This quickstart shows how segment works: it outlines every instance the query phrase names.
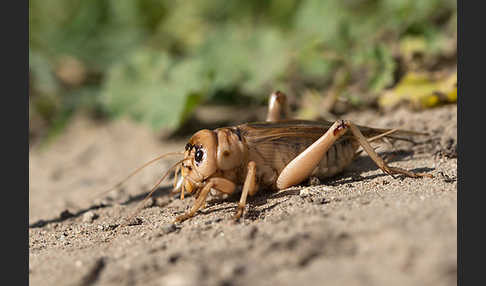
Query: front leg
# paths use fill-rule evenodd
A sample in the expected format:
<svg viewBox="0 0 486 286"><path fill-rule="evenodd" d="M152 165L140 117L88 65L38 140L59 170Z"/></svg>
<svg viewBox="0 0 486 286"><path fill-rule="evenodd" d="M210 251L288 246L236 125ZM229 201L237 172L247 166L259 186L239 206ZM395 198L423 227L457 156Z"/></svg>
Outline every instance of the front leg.
<svg viewBox="0 0 486 286"><path fill-rule="evenodd" d="M229 194L233 193L236 187L234 183L228 180L223 178L219 178L215 177L216 178L210 178L206 184L200 192L198 192L196 201L189 212L180 216L176 217L175 222L181 222L189 218L193 217L196 213L206 201L207 196L212 188L218 191Z"/></svg>
<svg viewBox="0 0 486 286"><path fill-rule="evenodd" d="M214 185L210 182L211 183L206 184L201 191L194 204L189 212L184 214L177 217L176 218L174 222L181 222L189 218L193 217L199 208L203 205L210 190L213 186Z"/></svg>

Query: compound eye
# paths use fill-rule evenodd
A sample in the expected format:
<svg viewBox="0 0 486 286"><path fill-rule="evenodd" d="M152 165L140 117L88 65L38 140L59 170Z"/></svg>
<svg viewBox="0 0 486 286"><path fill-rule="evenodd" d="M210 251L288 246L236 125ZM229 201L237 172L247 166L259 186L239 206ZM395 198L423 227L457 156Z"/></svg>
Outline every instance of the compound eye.
<svg viewBox="0 0 486 286"><path fill-rule="evenodd" d="M196 163L201 163L201 162L203 159L204 154L203 150L200 149L196 151L195 155L195 159Z"/></svg>

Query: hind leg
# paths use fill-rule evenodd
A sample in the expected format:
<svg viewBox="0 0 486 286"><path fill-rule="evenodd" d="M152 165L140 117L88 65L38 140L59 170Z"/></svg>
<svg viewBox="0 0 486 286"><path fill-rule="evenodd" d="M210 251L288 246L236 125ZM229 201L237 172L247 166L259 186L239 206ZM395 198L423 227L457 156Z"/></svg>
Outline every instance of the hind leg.
<svg viewBox="0 0 486 286"><path fill-rule="evenodd" d="M424 177L422 176L433 177L429 174L421 173L414 173L400 168L388 166L383 160L375 151L361 132L358 127L348 120L338 120L330 127L326 133L296 157L286 165L279 175L276 184L278 189L284 189L297 184L301 182L307 178L317 166L322 158L335 142L340 137L349 130L365 151L382 171L391 175L396 174L400 174L411 177Z"/></svg>
<svg viewBox="0 0 486 286"><path fill-rule="evenodd" d="M356 125L349 121L345 121L345 122L349 129L352 133L355 138L360 144L365 151L375 163L383 172L392 176L395 174L401 174L410 177L427 177L431 178L434 177L430 174L422 173L414 173L407 170L396 167L392 167L386 164L385 162L376 152L371 146L368 141L364 136ZM394 131L393 129L389 132Z"/></svg>
<svg viewBox="0 0 486 286"><path fill-rule="evenodd" d="M266 121L269 122L276 122L281 120L288 119L289 113L289 109L286 95L279 91L275 91L277 92L272 93L269 100L268 107L268 111Z"/></svg>

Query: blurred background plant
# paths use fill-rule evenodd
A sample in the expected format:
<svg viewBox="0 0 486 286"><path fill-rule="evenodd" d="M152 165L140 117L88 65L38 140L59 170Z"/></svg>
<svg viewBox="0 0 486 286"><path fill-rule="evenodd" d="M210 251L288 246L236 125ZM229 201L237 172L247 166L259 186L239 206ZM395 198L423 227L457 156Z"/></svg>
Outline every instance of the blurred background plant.
<svg viewBox="0 0 486 286"><path fill-rule="evenodd" d="M408 100L413 108L422 108L452 101L456 98L457 9L455 0L350 0L332 1L310 0L249 1L87 0L29 0L29 75L30 81L29 110L31 139L47 138L60 132L75 112L84 112L90 116L108 118L127 116L148 124L156 130L178 130L200 104L264 104L270 92L279 89L289 94L298 115L304 118L338 115L355 108L391 108Z"/></svg>

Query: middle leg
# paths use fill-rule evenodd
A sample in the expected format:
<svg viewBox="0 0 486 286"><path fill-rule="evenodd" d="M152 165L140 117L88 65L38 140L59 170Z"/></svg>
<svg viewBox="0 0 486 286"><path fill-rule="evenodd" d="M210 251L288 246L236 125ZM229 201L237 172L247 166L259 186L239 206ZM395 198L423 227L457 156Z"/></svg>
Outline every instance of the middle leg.
<svg viewBox="0 0 486 286"><path fill-rule="evenodd" d="M256 182L256 166L255 162L251 161L248 164L248 169L243 188L239 203L237 209L237 210L234 216L234 220L238 220L242 215L244 211L246 204L247 195L253 196L258 190L258 186Z"/></svg>

